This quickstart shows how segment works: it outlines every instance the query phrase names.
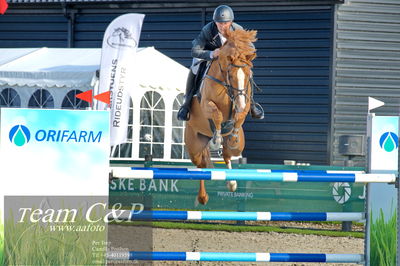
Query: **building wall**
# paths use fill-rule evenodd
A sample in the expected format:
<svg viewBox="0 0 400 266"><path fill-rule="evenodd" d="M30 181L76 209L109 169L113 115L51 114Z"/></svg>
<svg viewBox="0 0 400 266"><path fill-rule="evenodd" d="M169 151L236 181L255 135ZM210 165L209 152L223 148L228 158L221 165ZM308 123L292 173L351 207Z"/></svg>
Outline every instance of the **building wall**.
<svg viewBox="0 0 400 266"><path fill-rule="evenodd" d="M261 121L249 118L245 124L246 144L244 155L250 163L281 163L285 160L293 160L315 164L327 164L329 160L329 153L332 71L333 18L334 6L333 1L255 1L244 4L239 1L226 1L235 11L235 20L246 28L258 30L257 53L258 57L255 61L254 78L261 90L255 92L255 99L265 108L265 119ZM91 3L83 1L80 3L70 3L64 6L58 3L13 4L4 16L0 16L0 47L75 47L100 48L106 26L117 16L131 12L146 13L139 46L154 46L158 50L182 64L188 67L191 61L191 40L196 37L201 27L212 19L212 12L218 4L212 1L192 3L165 3L161 1L150 3L140 1L133 3Z"/></svg>
<svg viewBox="0 0 400 266"><path fill-rule="evenodd" d="M366 0L348 0L343 4L337 6L336 19L337 30L335 35L336 57L333 102L333 148L332 165L342 165L345 158L338 153L339 136L343 135L354 134L366 135L366 123L368 95L385 102L385 106L372 111L378 115L399 115L400 109L400 1L394 0L382 0L378 1ZM364 157L354 157L355 164L363 167L366 163Z"/></svg>

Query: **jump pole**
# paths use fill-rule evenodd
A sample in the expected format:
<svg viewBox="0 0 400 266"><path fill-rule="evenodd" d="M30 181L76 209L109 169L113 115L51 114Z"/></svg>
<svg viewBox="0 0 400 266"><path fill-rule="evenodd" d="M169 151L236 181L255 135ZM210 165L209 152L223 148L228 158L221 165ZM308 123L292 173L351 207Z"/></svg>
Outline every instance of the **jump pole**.
<svg viewBox="0 0 400 266"><path fill-rule="evenodd" d="M107 252L107 260L116 260L159 261L220 261L253 262L304 262L337 263L363 263L363 254L334 254L314 253L316 254L308 253L251 253L229 252L149 252L127 251L125 252Z"/></svg>
<svg viewBox="0 0 400 266"><path fill-rule="evenodd" d="M218 220L243 221L365 221L365 213L357 212L279 212L244 212L222 211L157 211L159 210L151 211L144 210L140 212L133 210L131 211L124 211L112 217L113 220L128 220L132 221L137 220L181 220L185 221L194 220L201 220L205 221Z"/></svg>
<svg viewBox="0 0 400 266"><path fill-rule="evenodd" d="M112 178L145 179L163 179L196 180L219 180L258 181L283 182L339 182L362 183L378 182L381 183L392 183L396 181L396 174L381 174L349 173L337 171L333 172L323 173L318 172L314 173L310 171L300 172L272 172L261 169L256 169L252 170L248 169L225 169L201 171L195 170L191 170L183 171L174 169L170 170L166 169L161 171L152 169L139 170L126 167L115 167L110 169Z"/></svg>

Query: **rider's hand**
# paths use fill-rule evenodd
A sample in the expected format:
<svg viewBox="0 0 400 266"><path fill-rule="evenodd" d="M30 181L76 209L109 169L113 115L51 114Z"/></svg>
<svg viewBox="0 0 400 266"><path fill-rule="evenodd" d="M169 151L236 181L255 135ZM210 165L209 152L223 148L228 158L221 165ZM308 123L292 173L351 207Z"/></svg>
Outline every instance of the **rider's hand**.
<svg viewBox="0 0 400 266"><path fill-rule="evenodd" d="M213 53L213 58L217 58L218 57L220 53L220 49L218 48L214 50Z"/></svg>

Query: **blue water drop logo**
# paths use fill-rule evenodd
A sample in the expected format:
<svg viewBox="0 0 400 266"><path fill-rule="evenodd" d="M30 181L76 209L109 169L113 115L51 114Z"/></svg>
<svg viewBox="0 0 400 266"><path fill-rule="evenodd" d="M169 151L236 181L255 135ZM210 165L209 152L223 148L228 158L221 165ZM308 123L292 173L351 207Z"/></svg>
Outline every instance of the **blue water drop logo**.
<svg viewBox="0 0 400 266"><path fill-rule="evenodd" d="M22 125L14 125L16 126L12 127L9 133L9 140L17 146L22 146L29 142L30 138L31 135L29 130L26 126Z"/></svg>
<svg viewBox="0 0 400 266"><path fill-rule="evenodd" d="M385 150L386 152L390 152L398 148L399 143L399 139L397 135L395 133L391 132L385 132L380 138L379 143L381 148Z"/></svg>

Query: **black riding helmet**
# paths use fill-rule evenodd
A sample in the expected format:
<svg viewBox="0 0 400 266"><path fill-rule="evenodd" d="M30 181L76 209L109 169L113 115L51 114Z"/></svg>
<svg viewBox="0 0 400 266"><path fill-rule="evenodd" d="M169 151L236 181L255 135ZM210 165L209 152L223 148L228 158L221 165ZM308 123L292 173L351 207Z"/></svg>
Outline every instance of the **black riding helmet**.
<svg viewBox="0 0 400 266"><path fill-rule="evenodd" d="M234 14L232 8L226 5L219 5L214 11L213 18L214 22L230 22L234 20Z"/></svg>

